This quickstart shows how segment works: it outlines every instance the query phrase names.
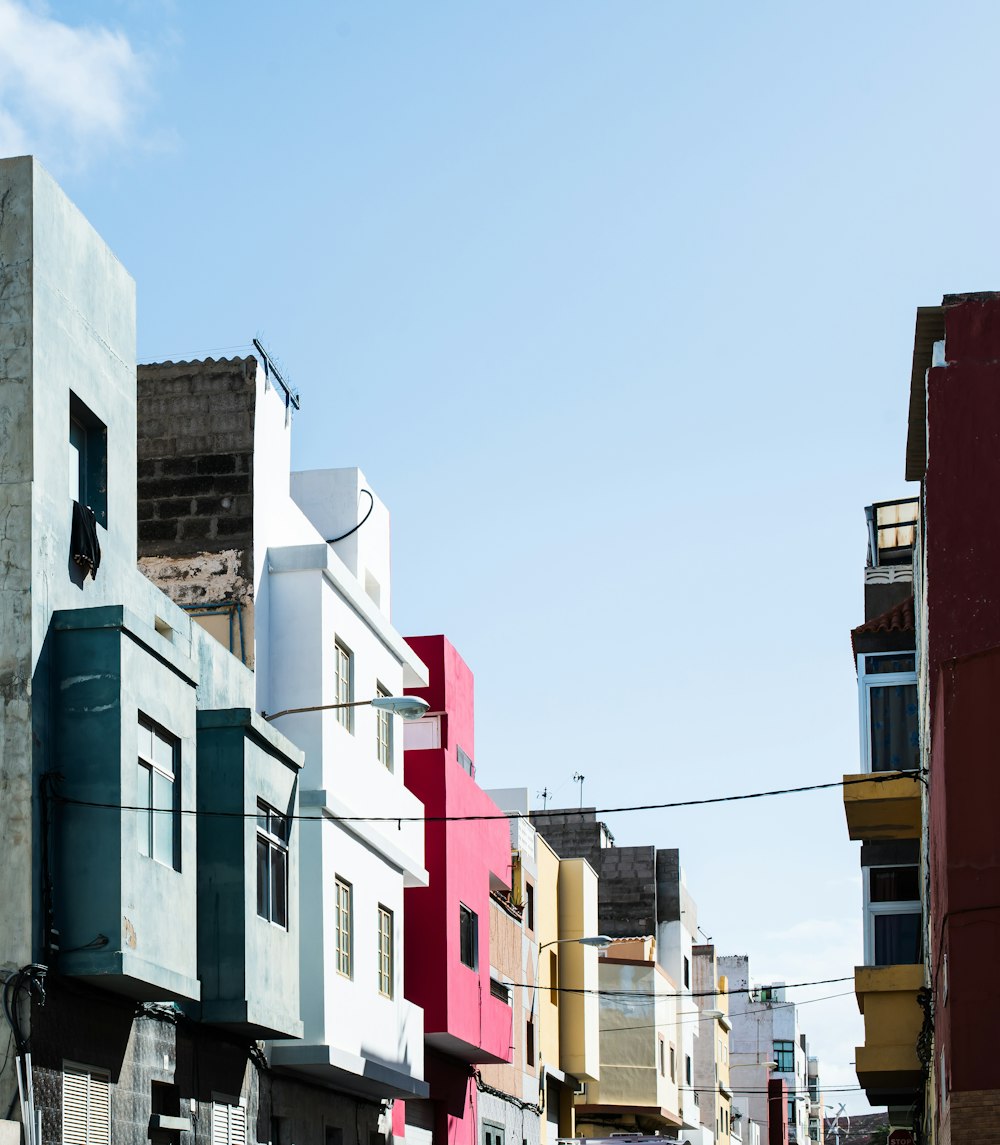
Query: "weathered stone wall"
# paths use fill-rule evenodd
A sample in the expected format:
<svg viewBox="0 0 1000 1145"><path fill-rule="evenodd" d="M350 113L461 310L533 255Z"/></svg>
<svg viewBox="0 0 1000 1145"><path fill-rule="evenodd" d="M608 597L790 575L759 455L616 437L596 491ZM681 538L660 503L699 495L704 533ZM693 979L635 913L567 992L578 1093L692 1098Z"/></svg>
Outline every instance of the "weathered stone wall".
<svg viewBox="0 0 1000 1145"><path fill-rule="evenodd" d="M231 605L240 610L243 639L234 647L241 624L230 625L228 616L218 613L195 618L236 654L252 664L253 586L253 459L257 361L252 358L141 365L137 371L138 423L138 545L140 570L182 607Z"/></svg>
<svg viewBox="0 0 1000 1145"><path fill-rule="evenodd" d="M252 358L230 360L140 365L137 370L138 426L138 512L140 557L186 555L197 549L212 553L249 548L252 536L254 427L256 360Z"/></svg>
<svg viewBox="0 0 1000 1145"><path fill-rule="evenodd" d="M585 858L598 873L598 910L600 931L614 937L628 937L657 934L657 853L655 847L601 847L602 830L593 807L531 817L533 825L561 858Z"/></svg>

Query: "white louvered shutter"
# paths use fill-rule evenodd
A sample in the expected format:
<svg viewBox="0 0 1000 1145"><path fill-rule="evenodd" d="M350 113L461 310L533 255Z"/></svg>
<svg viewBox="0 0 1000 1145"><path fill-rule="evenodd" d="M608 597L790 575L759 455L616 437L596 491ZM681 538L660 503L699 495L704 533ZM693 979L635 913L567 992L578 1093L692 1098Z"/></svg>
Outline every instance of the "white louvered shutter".
<svg viewBox="0 0 1000 1145"><path fill-rule="evenodd" d="M212 1116L212 1145L246 1145L247 1140L246 1127L246 1108L241 1105L232 1105L214 1102Z"/></svg>
<svg viewBox="0 0 1000 1145"><path fill-rule="evenodd" d="M107 1074L76 1066L64 1065L63 1074L62 1145L110 1145L110 1080Z"/></svg>
<svg viewBox="0 0 1000 1145"><path fill-rule="evenodd" d="M232 1106L230 1110L230 1140L229 1145L246 1145L247 1140L246 1123L246 1109L242 1106Z"/></svg>

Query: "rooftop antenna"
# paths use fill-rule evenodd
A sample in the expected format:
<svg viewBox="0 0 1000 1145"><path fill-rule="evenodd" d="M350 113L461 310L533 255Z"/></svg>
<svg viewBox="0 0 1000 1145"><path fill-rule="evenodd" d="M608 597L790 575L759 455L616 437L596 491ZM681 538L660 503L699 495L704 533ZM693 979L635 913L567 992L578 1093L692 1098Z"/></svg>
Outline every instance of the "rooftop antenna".
<svg viewBox="0 0 1000 1145"><path fill-rule="evenodd" d="M579 784L579 805L582 810L583 804L583 785L585 777L582 773L574 772L573 777L573 781Z"/></svg>
<svg viewBox="0 0 1000 1145"><path fill-rule="evenodd" d="M543 802L543 812L547 807L548 800L553 794L546 785L541 791L537 793L537 797L541 798Z"/></svg>

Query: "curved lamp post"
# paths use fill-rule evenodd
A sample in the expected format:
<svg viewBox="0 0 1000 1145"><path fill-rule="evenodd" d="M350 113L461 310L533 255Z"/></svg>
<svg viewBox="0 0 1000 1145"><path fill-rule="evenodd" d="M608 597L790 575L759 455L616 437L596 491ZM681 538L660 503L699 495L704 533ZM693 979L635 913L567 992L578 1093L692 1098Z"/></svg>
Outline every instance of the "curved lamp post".
<svg viewBox="0 0 1000 1145"><path fill-rule="evenodd" d="M606 935L597 935L575 938L568 938L552 940L539 946L539 953L547 947L558 944L567 943L575 943L591 947L595 947L599 950L605 950L615 941L610 937Z"/></svg>
<svg viewBox="0 0 1000 1145"><path fill-rule="evenodd" d="M284 709L273 713L261 712L262 717L265 721L270 722L285 715L368 706L397 715L408 721L420 719L430 708L429 702L415 696L379 696L371 699L356 701Z"/></svg>

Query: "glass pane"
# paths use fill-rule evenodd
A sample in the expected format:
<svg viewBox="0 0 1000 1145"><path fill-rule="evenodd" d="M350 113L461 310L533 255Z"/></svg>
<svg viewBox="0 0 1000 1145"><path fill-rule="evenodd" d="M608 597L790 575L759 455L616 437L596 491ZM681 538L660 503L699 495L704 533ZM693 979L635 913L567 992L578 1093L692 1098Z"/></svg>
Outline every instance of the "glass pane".
<svg viewBox="0 0 1000 1145"><path fill-rule="evenodd" d="M257 823L258 829L265 831L269 830L269 814L267 806L258 800L257 811Z"/></svg>
<svg viewBox="0 0 1000 1145"><path fill-rule="evenodd" d="M282 926L287 926L287 852L274 846L271 850L271 889L272 893L271 916L272 921Z"/></svg>
<svg viewBox="0 0 1000 1145"><path fill-rule="evenodd" d="M150 769L139 762L137 770L136 805L141 809L136 812L136 828L139 854L148 856L150 852L150 845L151 823L148 808L151 802L150 779Z"/></svg>
<svg viewBox="0 0 1000 1145"><path fill-rule="evenodd" d="M870 902L914 902L920 900L918 870L917 866L899 866L901 867L872 868L870 872Z"/></svg>
<svg viewBox="0 0 1000 1145"><path fill-rule="evenodd" d="M138 755L146 759L152 759L152 729L141 721L138 725Z"/></svg>
<svg viewBox="0 0 1000 1145"><path fill-rule="evenodd" d="M866 675L875 674L897 673L906 672L915 672L915 653L897 653L866 656L864 663L864 671Z"/></svg>
<svg viewBox="0 0 1000 1145"><path fill-rule="evenodd" d="M874 914L875 964L879 966L913 964L921 963L921 917L917 912L903 914Z"/></svg>
<svg viewBox="0 0 1000 1145"><path fill-rule="evenodd" d="M270 917L269 889L269 849L267 841L258 836L257 841L257 914L266 919Z"/></svg>
<svg viewBox="0 0 1000 1145"><path fill-rule="evenodd" d="M175 742L158 732L153 731L153 759L157 766L170 774L174 773L174 750Z"/></svg>
<svg viewBox="0 0 1000 1145"><path fill-rule="evenodd" d="M155 810L153 817L153 857L168 865L174 865L174 816L173 811L174 785L172 781L155 770L153 776L153 805Z"/></svg>
<svg viewBox="0 0 1000 1145"><path fill-rule="evenodd" d="M270 828L273 835L285 842L288 840L288 818L271 810L270 815Z"/></svg>
<svg viewBox="0 0 1000 1145"><path fill-rule="evenodd" d="M919 768L919 746L917 692L916 684L869 688L871 757L872 772Z"/></svg>

